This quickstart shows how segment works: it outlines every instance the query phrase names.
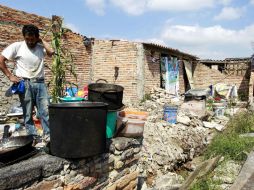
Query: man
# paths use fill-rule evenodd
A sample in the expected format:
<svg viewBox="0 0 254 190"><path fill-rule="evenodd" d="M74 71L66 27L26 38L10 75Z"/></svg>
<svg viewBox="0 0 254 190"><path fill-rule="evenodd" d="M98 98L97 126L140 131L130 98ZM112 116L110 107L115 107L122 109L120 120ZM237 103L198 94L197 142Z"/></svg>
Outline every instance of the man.
<svg viewBox="0 0 254 190"><path fill-rule="evenodd" d="M25 25L22 30L24 41L17 42L13 43L4 49L0 57L0 68L3 73L8 77L10 81L17 84L20 80L24 80L25 86L25 90L24 94L19 94L20 101L23 109L25 127L26 127L28 134L37 135L32 116L32 112L35 105L36 106L43 130L43 135L48 137L49 133L49 122L48 107L49 101L46 86L44 82L44 58L45 54L52 56L54 52L48 43L47 43L39 37L39 30L36 26L32 25ZM15 75L10 72L7 67L5 62L8 60L12 60L15 61L16 65Z"/></svg>

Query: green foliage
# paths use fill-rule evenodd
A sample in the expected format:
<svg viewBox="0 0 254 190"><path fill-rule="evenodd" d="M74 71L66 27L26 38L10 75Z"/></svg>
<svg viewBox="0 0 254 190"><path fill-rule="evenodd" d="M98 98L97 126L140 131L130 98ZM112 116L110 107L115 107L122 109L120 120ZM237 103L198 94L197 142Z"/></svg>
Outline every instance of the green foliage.
<svg viewBox="0 0 254 190"><path fill-rule="evenodd" d="M76 75L73 61L73 57L69 50L68 50L63 46L62 41L62 37L65 32L66 32L64 28L62 26L62 19L58 19L53 23L52 28L52 32L53 36L52 41L52 47L53 47L55 51L55 55L53 57L53 63L51 68L52 74L52 81L51 79L50 84L52 88L51 94L52 98L52 102L56 103L57 102L59 101L59 97L62 97L64 94L65 87L68 83L69 86L76 85L66 80L66 75L68 70L69 71L71 75L75 77L75 79L77 79L77 75Z"/></svg>
<svg viewBox="0 0 254 190"><path fill-rule="evenodd" d="M253 132L254 120L254 115L251 113L247 112L243 112L235 116L234 117L228 124L226 130L222 133L218 133L214 138L210 145L208 147L204 154L206 158L210 158L215 156L220 155L226 158L227 159L231 159L237 161L244 161L246 158L246 152L251 152L249 151L253 150L254 144L254 138L241 137L238 135L245 133Z"/></svg>
<svg viewBox="0 0 254 190"><path fill-rule="evenodd" d="M210 177L207 177L203 178L199 180L191 186L190 190L219 190L221 189L217 186L221 183L218 181L213 181Z"/></svg>
<svg viewBox="0 0 254 190"><path fill-rule="evenodd" d="M233 117L228 124L226 129L225 132L226 133L234 133L241 134L245 133L254 132L254 114L250 112L241 112Z"/></svg>
<svg viewBox="0 0 254 190"><path fill-rule="evenodd" d="M145 94L142 100L141 101L141 102L145 102L147 100L151 100L152 98L151 99L151 94Z"/></svg>
<svg viewBox="0 0 254 190"><path fill-rule="evenodd" d="M232 160L241 162L247 159L248 152L253 151L254 143L254 137L240 137L239 134L249 133L254 131L254 114L249 112L241 112L233 117L227 125L226 130L221 133L219 133L214 137L212 142L208 147L204 154L204 158L206 159L214 157L218 155L222 156L226 159L221 164L225 163L228 160ZM214 174L212 171L210 174L199 179L191 186L190 190L218 190L222 189L218 186L222 183L221 182L212 178Z"/></svg>
<svg viewBox="0 0 254 190"><path fill-rule="evenodd" d="M244 152L249 152L253 149L254 143L254 139L252 138L242 138L237 134L236 133L229 135L219 134L212 142L209 146L205 153L205 158L209 158L213 157L217 155L221 155L225 157L227 159L231 159L237 161L244 161L246 158L246 153Z"/></svg>
<svg viewBox="0 0 254 190"><path fill-rule="evenodd" d="M221 183L221 181L217 180L213 180L212 178L212 174L208 174L210 175L207 175L201 179L197 180L191 187L190 190L222 190L219 186Z"/></svg>

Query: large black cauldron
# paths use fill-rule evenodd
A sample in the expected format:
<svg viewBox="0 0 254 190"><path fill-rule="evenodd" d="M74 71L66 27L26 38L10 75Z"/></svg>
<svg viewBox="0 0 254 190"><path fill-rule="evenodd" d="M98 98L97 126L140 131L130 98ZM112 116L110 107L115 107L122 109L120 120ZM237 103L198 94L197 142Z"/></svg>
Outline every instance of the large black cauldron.
<svg viewBox="0 0 254 190"><path fill-rule="evenodd" d="M107 104L100 102L82 102L78 103L77 102L73 103L66 103L50 104L49 107L50 136L50 150L53 155L65 158L79 158L92 156L98 154L104 153L106 150L106 128Z"/></svg>
<svg viewBox="0 0 254 190"><path fill-rule="evenodd" d="M108 104L108 109L111 110L117 110L123 107L123 102L122 104L123 96L123 92L124 88L122 86L113 84L105 83L93 83L88 85L88 100L91 101L99 102L103 102Z"/></svg>

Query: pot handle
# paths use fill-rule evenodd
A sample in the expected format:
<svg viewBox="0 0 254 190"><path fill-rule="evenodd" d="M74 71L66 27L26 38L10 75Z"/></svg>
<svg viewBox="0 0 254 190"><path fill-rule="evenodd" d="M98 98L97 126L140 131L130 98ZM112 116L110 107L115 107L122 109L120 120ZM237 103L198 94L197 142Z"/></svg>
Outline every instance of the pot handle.
<svg viewBox="0 0 254 190"><path fill-rule="evenodd" d="M100 79L96 80L96 83L98 83L98 81L105 81L103 82L107 83L109 82L105 79Z"/></svg>

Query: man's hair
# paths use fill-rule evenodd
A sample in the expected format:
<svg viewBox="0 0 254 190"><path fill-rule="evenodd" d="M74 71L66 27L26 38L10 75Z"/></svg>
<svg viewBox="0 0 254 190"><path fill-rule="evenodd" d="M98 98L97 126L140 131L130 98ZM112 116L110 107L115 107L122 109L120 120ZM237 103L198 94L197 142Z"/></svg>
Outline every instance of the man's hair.
<svg viewBox="0 0 254 190"><path fill-rule="evenodd" d="M39 31L38 27L34 26L36 25L28 24L30 25L24 25L22 31L23 36L28 35L34 35L35 37L39 37Z"/></svg>

